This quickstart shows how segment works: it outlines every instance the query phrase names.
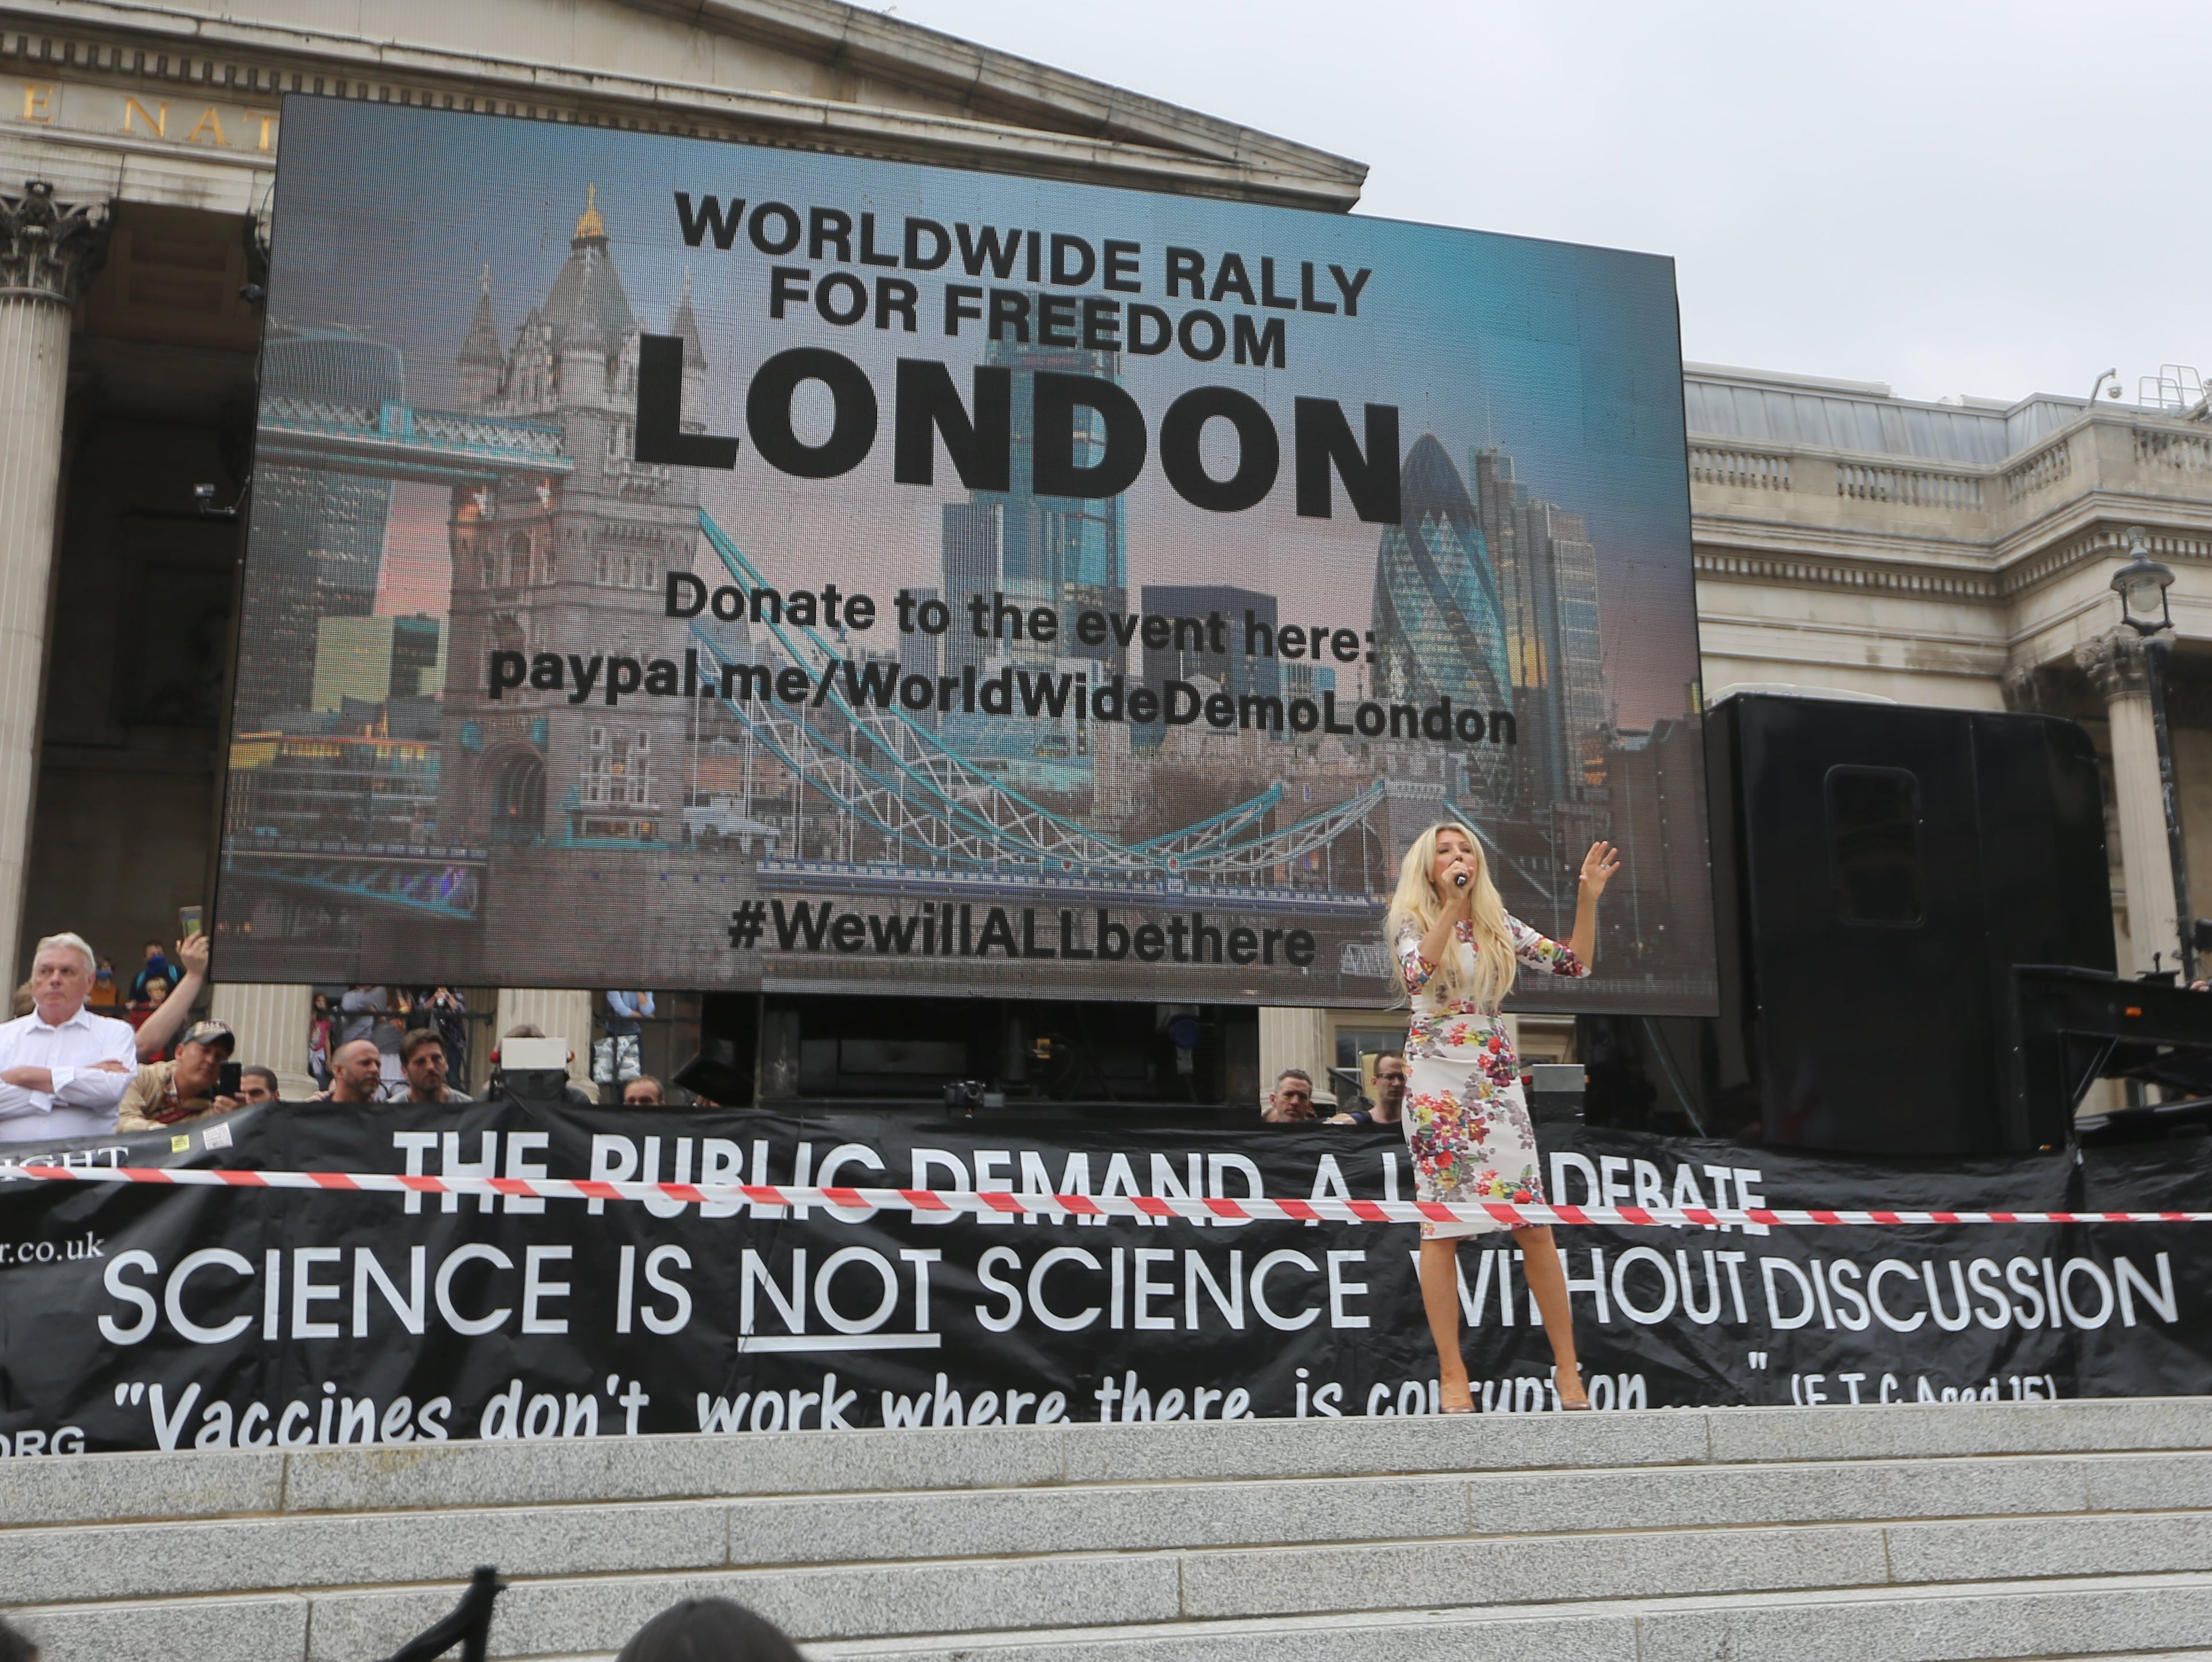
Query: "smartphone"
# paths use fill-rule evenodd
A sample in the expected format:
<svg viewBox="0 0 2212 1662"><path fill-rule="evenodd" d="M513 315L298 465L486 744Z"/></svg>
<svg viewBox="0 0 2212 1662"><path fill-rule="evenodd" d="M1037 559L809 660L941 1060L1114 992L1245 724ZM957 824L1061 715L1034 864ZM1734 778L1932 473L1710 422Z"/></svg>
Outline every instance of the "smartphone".
<svg viewBox="0 0 2212 1662"><path fill-rule="evenodd" d="M242 1079L242 1065L234 1061L227 1061L219 1065L218 1076L215 1095L236 1099L241 1088Z"/></svg>
<svg viewBox="0 0 2212 1662"><path fill-rule="evenodd" d="M197 905L180 908L179 913L180 937L188 939L204 933L204 907Z"/></svg>

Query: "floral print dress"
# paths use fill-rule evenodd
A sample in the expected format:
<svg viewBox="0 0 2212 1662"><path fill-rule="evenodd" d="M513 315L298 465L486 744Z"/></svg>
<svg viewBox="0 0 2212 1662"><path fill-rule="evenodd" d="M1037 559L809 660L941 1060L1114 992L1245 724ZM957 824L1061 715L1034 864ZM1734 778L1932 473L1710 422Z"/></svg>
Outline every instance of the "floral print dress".
<svg viewBox="0 0 2212 1662"><path fill-rule="evenodd" d="M1404 1120L1419 1200L1454 1203L1544 1199L1536 1139L1519 1077L1519 1062L1498 1013L1466 1002L1446 1004L1425 992L1439 967L1421 955L1424 930L1409 921L1399 931L1395 945L1412 1007L1407 1049L1410 1078ZM1517 958L1525 965L1557 975L1581 978L1590 973L1571 949L1509 915L1504 922ZM1421 1224L1423 1239L1447 1239L1492 1232L1509 1226L1489 1221ZM1478 950L1471 923L1461 922L1454 949L1471 957Z"/></svg>

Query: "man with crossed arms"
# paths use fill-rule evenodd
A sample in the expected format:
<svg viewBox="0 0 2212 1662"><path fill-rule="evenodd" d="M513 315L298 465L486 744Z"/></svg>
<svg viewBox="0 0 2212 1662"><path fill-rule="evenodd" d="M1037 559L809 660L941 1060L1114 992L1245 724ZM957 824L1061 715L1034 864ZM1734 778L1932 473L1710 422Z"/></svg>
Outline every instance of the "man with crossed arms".
<svg viewBox="0 0 2212 1662"><path fill-rule="evenodd" d="M0 1143L53 1140L108 1135L115 1130L118 1105L137 1068L137 1036L127 1022L92 1014L85 1006L98 965L91 947L75 933L60 933L39 941L30 976L33 1012L0 1025Z"/></svg>

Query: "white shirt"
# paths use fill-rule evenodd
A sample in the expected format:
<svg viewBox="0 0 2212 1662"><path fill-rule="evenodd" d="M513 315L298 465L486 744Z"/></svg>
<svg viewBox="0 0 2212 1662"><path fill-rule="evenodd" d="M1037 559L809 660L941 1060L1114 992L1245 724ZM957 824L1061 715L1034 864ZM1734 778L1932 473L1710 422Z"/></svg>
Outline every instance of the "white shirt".
<svg viewBox="0 0 2212 1662"><path fill-rule="evenodd" d="M47 1093L0 1083L0 1143L50 1140L111 1134L115 1128L118 1105L137 1067L135 1031L127 1022L96 1016L83 1008L58 1025L48 1025L37 1012L0 1024L0 1071L21 1066L44 1067L52 1073L53 1089ZM124 1072L98 1071L92 1065L107 1059L125 1065Z"/></svg>

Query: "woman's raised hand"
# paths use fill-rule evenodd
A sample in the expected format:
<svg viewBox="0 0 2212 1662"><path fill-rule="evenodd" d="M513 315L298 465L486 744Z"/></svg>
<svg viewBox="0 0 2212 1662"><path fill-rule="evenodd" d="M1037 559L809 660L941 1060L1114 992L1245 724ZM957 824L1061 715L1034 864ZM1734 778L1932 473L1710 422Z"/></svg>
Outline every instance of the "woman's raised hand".
<svg viewBox="0 0 2212 1662"><path fill-rule="evenodd" d="M1591 845L1581 865L1579 881L1582 895L1594 901L1601 895L1607 884L1620 868L1620 858L1617 846L1601 840Z"/></svg>

